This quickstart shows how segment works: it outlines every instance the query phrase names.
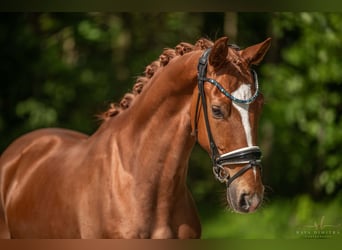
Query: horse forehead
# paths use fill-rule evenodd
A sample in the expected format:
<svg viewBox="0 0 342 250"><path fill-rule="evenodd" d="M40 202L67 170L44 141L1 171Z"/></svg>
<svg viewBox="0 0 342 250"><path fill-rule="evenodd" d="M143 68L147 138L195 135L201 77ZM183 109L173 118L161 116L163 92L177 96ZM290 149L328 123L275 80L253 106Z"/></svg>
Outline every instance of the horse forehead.
<svg viewBox="0 0 342 250"><path fill-rule="evenodd" d="M244 100L245 99L251 98L252 96L251 84L245 83L240 83L240 84L235 91L232 92L232 96L234 96L236 98Z"/></svg>
<svg viewBox="0 0 342 250"><path fill-rule="evenodd" d="M226 59L228 67L226 69L230 74L235 76L235 77L241 81L247 82L251 82L253 81L253 77L251 73L249 64L242 55L243 50L237 50L233 48L228 48L228 53Z"/></svg>
<svg viewBox="0 0 342 250"><path fill-rule="evenodd" d="M250 83L249 79L240 75L237 76L233 74L227 74L217 81L222 85L225 90L229 92L235 97L239 99L248 99L252 97L252 94L254 90L254 84Z"/></svg>
<svg viewBox="0 0 342 250"><path fill-rule="evenodd" d="M217 79L217 81L221 83L223 87L232 92L233 91L237 90L240 86L244 84L248 84L251 86L254 81L254 78L250 68L240 67L239 66L232 63L228 63L227 66L221 69L222 71L218 73L216 72L212 73L212 77Z"/></svg>

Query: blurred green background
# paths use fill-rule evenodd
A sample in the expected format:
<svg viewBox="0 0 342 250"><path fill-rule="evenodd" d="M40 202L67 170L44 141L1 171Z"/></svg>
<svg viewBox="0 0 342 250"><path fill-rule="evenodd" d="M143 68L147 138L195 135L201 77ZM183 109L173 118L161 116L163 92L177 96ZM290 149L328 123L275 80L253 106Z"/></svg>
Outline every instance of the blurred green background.
<svg viewBox="0 0 342 250"><path fill-rule="evenodd" d="M158 13L102 13L0 13L0 72L1 76L0 101L0 153L16 138L34 129L45 127L63 127L91 134L99 125L95 115L105 110L109 102L119 100L132 86L136 77L142 74L146 65L157 58L165 47L173 47L182 41L193 43L199 38L206 37L214 40L224 35L230 37L230 42L245 47L272 37L272 46L263 63L257 67L261 88L266 100L259 130L259 143L263 151L264 181L266 187L266 196L263 208L250 216L231 213L225 204L225 189L212 176L209 156L196 145L191 158L188 182L197 204L203 225L203 238L271 238L342 238L342 117L342 13L317 13L313 12L279 13L237 13L233 12L217 13L186 13L182 12Z"/></svg>

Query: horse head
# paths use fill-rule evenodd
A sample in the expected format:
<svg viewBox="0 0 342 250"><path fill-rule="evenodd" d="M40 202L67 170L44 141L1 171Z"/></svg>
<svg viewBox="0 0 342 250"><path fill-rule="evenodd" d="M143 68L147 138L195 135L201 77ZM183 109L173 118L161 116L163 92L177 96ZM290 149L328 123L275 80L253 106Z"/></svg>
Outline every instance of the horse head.
<svg viewBox="0 0 342 250"><path fill-rule="evenodd" d="M242 49L234 45L227 45L228 38L224 37L217 40L212 47L204 52L199 61L198 68L198 87L194 92L192 100L191 112L192 128L195 132L199 144L211 155L214 174L218 180L226 184L227 188L226 193L228 203L235 212L246 213L255 211L262 204L264 189L261 177L261 152L257 144L258 121L260 116L263 104L263 96L259 91L259 85L257 75L251 67L261 62L270 46L270 38L258 44Z"/></svg>

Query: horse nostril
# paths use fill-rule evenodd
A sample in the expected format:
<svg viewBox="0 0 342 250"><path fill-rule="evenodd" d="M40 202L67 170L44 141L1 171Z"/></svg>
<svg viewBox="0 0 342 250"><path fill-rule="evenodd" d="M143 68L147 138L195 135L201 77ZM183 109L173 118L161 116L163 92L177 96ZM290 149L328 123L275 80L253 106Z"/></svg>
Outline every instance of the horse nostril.
<svg viewBox="0 0 342 250"><path fill-rule="evenodd" d="M250 198L249 200L250 195L245 193L241 194L239 202L239 206L243 213L244 212L248 212L250 207Z"/></svg>
<svg viewBox="0 0 342 250"><path fill-rule="evenodd" d="M255 211L259 206L261 201L258 195L256 194L251 195L247 193L242 193L240 196L239 204L240 210L241 212L245 212L246 213Z"/></svg>

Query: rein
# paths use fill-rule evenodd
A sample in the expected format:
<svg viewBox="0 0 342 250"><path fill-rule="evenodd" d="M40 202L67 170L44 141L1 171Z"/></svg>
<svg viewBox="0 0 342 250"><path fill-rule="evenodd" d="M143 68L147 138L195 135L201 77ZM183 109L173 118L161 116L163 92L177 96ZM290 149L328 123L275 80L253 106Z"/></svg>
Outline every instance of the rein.
<svg viewBox="0 0 342 250"><path fill-rule="evenodd" d="M195 117L195 132L197 138L197 127L200 102L201 100L204 115L206 128L210 146L212 164L213 166L213 172L216 179L222 183L226 183L227 187L237 178L243 175L247 171L252 168L258 167L261 172L261 152L258 146L245 147L220 155L212 134L209 123L204 86L205 82L208 82L215 86L222 93L228 98L237 103L248 104L253 102L257 97L259 93L259 87L257 75L255 71L251 70L254 77L256 90L253 96L245 100L237 98L226 91L223 86L214 79L206 77L208 60L211 49L209 47L203 54L199 60L198 67L198 85L199 93L196 106ZM230 176L223 166L228 165L235 165L238 164L247 164L234 175Z"/></svg>

